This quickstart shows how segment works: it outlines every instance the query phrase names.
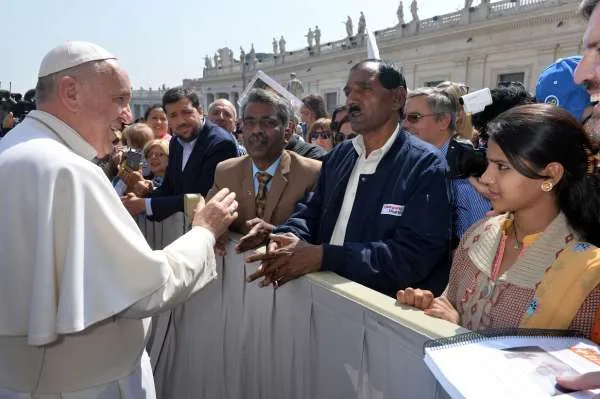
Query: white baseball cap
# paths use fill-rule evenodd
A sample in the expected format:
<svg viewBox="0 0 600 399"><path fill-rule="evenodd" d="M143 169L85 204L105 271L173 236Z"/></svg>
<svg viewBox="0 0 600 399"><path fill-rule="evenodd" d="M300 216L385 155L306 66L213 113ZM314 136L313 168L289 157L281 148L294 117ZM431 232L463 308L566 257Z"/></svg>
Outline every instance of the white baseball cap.
<svg viewBox="0 0 600 399"><path fill-rule="evenodd" d="M89 42L79 41L70 41L56 47L46 54L41 63L38 75L39 78L46 76L93 61L99 61L111 59L117 59L117 57L98 45Z"/></svg>

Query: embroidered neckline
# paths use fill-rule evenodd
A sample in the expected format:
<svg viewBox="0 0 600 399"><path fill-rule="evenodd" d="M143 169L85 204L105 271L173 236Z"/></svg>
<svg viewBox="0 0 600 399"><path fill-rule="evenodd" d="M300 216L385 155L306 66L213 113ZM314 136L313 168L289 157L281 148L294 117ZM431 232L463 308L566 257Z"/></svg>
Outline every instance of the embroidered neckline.
<svg viewBox="0 0 600 399"><path fill-rule="evenodd" d="M542 236L543 232L539 232L528 235L524 237L519 241L515 234L515 240L521 244L521 251L525 251L529 247L532 245ZM514 226L514 214L510 213L502 223L501 225L501 229L504 237L508 237L509 231Z"/></svg>

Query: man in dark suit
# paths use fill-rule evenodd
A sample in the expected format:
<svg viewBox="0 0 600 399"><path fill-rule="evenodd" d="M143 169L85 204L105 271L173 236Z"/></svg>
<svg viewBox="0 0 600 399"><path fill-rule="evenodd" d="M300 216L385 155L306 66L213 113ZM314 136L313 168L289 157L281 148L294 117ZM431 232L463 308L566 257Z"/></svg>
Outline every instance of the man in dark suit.
<svg viewBox="0 0 600 399"><path fill-rule="evenodd" d="M235 224L230 226L230 230L247 235L238 242L238 252L254 248L265 242L274 227L286 221L293 212L298 201L304 198L312 191L317 180L321 166L321 162L300 156L293 152L284 150L291 134L288 126L291 111L289 106L284 100L269 92L261 89L257 89L250 92L242 107L242 129L248 155L224 161L217 166L214 185L208 197L225 187L236 193L240 205L238 209L239 216ZM266 177L261 183L261 175Z"/></svg>
<svg viewBox="0 0 600 399"><path fill-rule="evenodd" d="M395 296L397 290L410 286L425 287L439 295L447 284L449 272L449 251L451 214L446 175L447 163L437 149L406 132L400 123L406 97L406 82L397 67L375 60L368 60L353 66L344 90L352 129L360 135L337 146L323 163L318 183L310 200L299 204L295 213L282 225L277 228L272 235L268 253L249 256L248 261L262 260L262 264L258 271L250 277L250 281L264 276L263 285L273 283L276 287L304 274L321 270L333 272L390 296Z"/></svg>
<svg viewBox="0 0 600 399"><path fill-rule="evenodd" d="M152 220L160 221L173 214L184 210L184 194L191 193L197 193L205 196L213 184L214 174L216 166L221 161L237 156L237 146L231 134L204 118L203 111L196 94L184 88L175 88L167 91L163 97L163 104L171 130L175 137L171 139L169 150L169 160L164 180L161 186L150 194L149 198L139 198L131 194L122 201L130 212L135 215L145 213Z"/></svg>

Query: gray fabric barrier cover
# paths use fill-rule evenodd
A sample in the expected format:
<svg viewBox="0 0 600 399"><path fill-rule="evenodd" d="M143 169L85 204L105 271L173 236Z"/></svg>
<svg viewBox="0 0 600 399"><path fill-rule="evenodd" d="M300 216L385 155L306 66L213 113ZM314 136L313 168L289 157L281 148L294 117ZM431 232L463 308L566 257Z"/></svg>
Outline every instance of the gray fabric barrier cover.
<svg viewBox="0 0 600 399"><path fill-rule="evenodd" d="M276 290L246 283L245 278L256 270L257 264L245 264L243 256L235 254L233 239L228 246L228 254L220 260L217 279L183 305L161 315L154 323L155 332L150 352L155 370L158 397L163 399L210 398L320 399L343 398L439 398L447 397L423 363L423 344L427 339L453 335L465 331L453 324L428 317L417 311L396 306L393 299L331 273L316 273L293 281ZM162 223L181 224L181 218L174 218ZM179 231L176 227L160 231Z"/></svg>

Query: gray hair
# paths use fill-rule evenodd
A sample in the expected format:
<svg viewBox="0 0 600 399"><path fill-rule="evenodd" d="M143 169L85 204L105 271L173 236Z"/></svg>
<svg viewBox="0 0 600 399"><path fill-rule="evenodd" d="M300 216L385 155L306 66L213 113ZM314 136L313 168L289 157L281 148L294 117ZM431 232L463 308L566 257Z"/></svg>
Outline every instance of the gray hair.
<svg viewBox="0 0 600 399"><path fill-rule="evenodd" d="M589 21L594 10L600 1L600 0L583 0L580 5L579 8L579 12L586 21Z"/></svg>
<svg viewBox="0 0 600 399"><path fill-rule="evenodd" d="M449 114L451 118L450 121L449 128L452 132L456 131L457 125L457 112L458 106L456 98L457 97L448 95L444 90L431 88L419 88L408 92L407 99L419 97L424 97L428 106L435 115L436 120L440 119L442 115Z"/></svg>
<svg viewBox="0 0 600 399"><path fill-rule="evenodd" d="M222 102L231 107L233 111L233 118L236 119L237 119L237 112L235 107L233 103L230 101L226 99L217 99L209 105L208 109L208 113L210 114L215 106L220 102Z"/></svg>
<svg viewBox="0 0 600 399"><path fill-rule="evenodd" d="M287 101L272 92L262 89L254 89L251 90L242 104L241 109L242 117L245 117L248 105L252 103L260 103L270 105L275 111L277 117L282 124L283 128L287 129L291 116L291 108Z"/></svg>
<svg viewBox="0 0 600 399"><path fill-rule="evenodd" d="M108 60L100 60L86 63L39 78L36 85L36 103L41 103L50 100L56 93L58 80L66 76L70 76L78 80L98 74L109 72L112 67Z"/></svg>

